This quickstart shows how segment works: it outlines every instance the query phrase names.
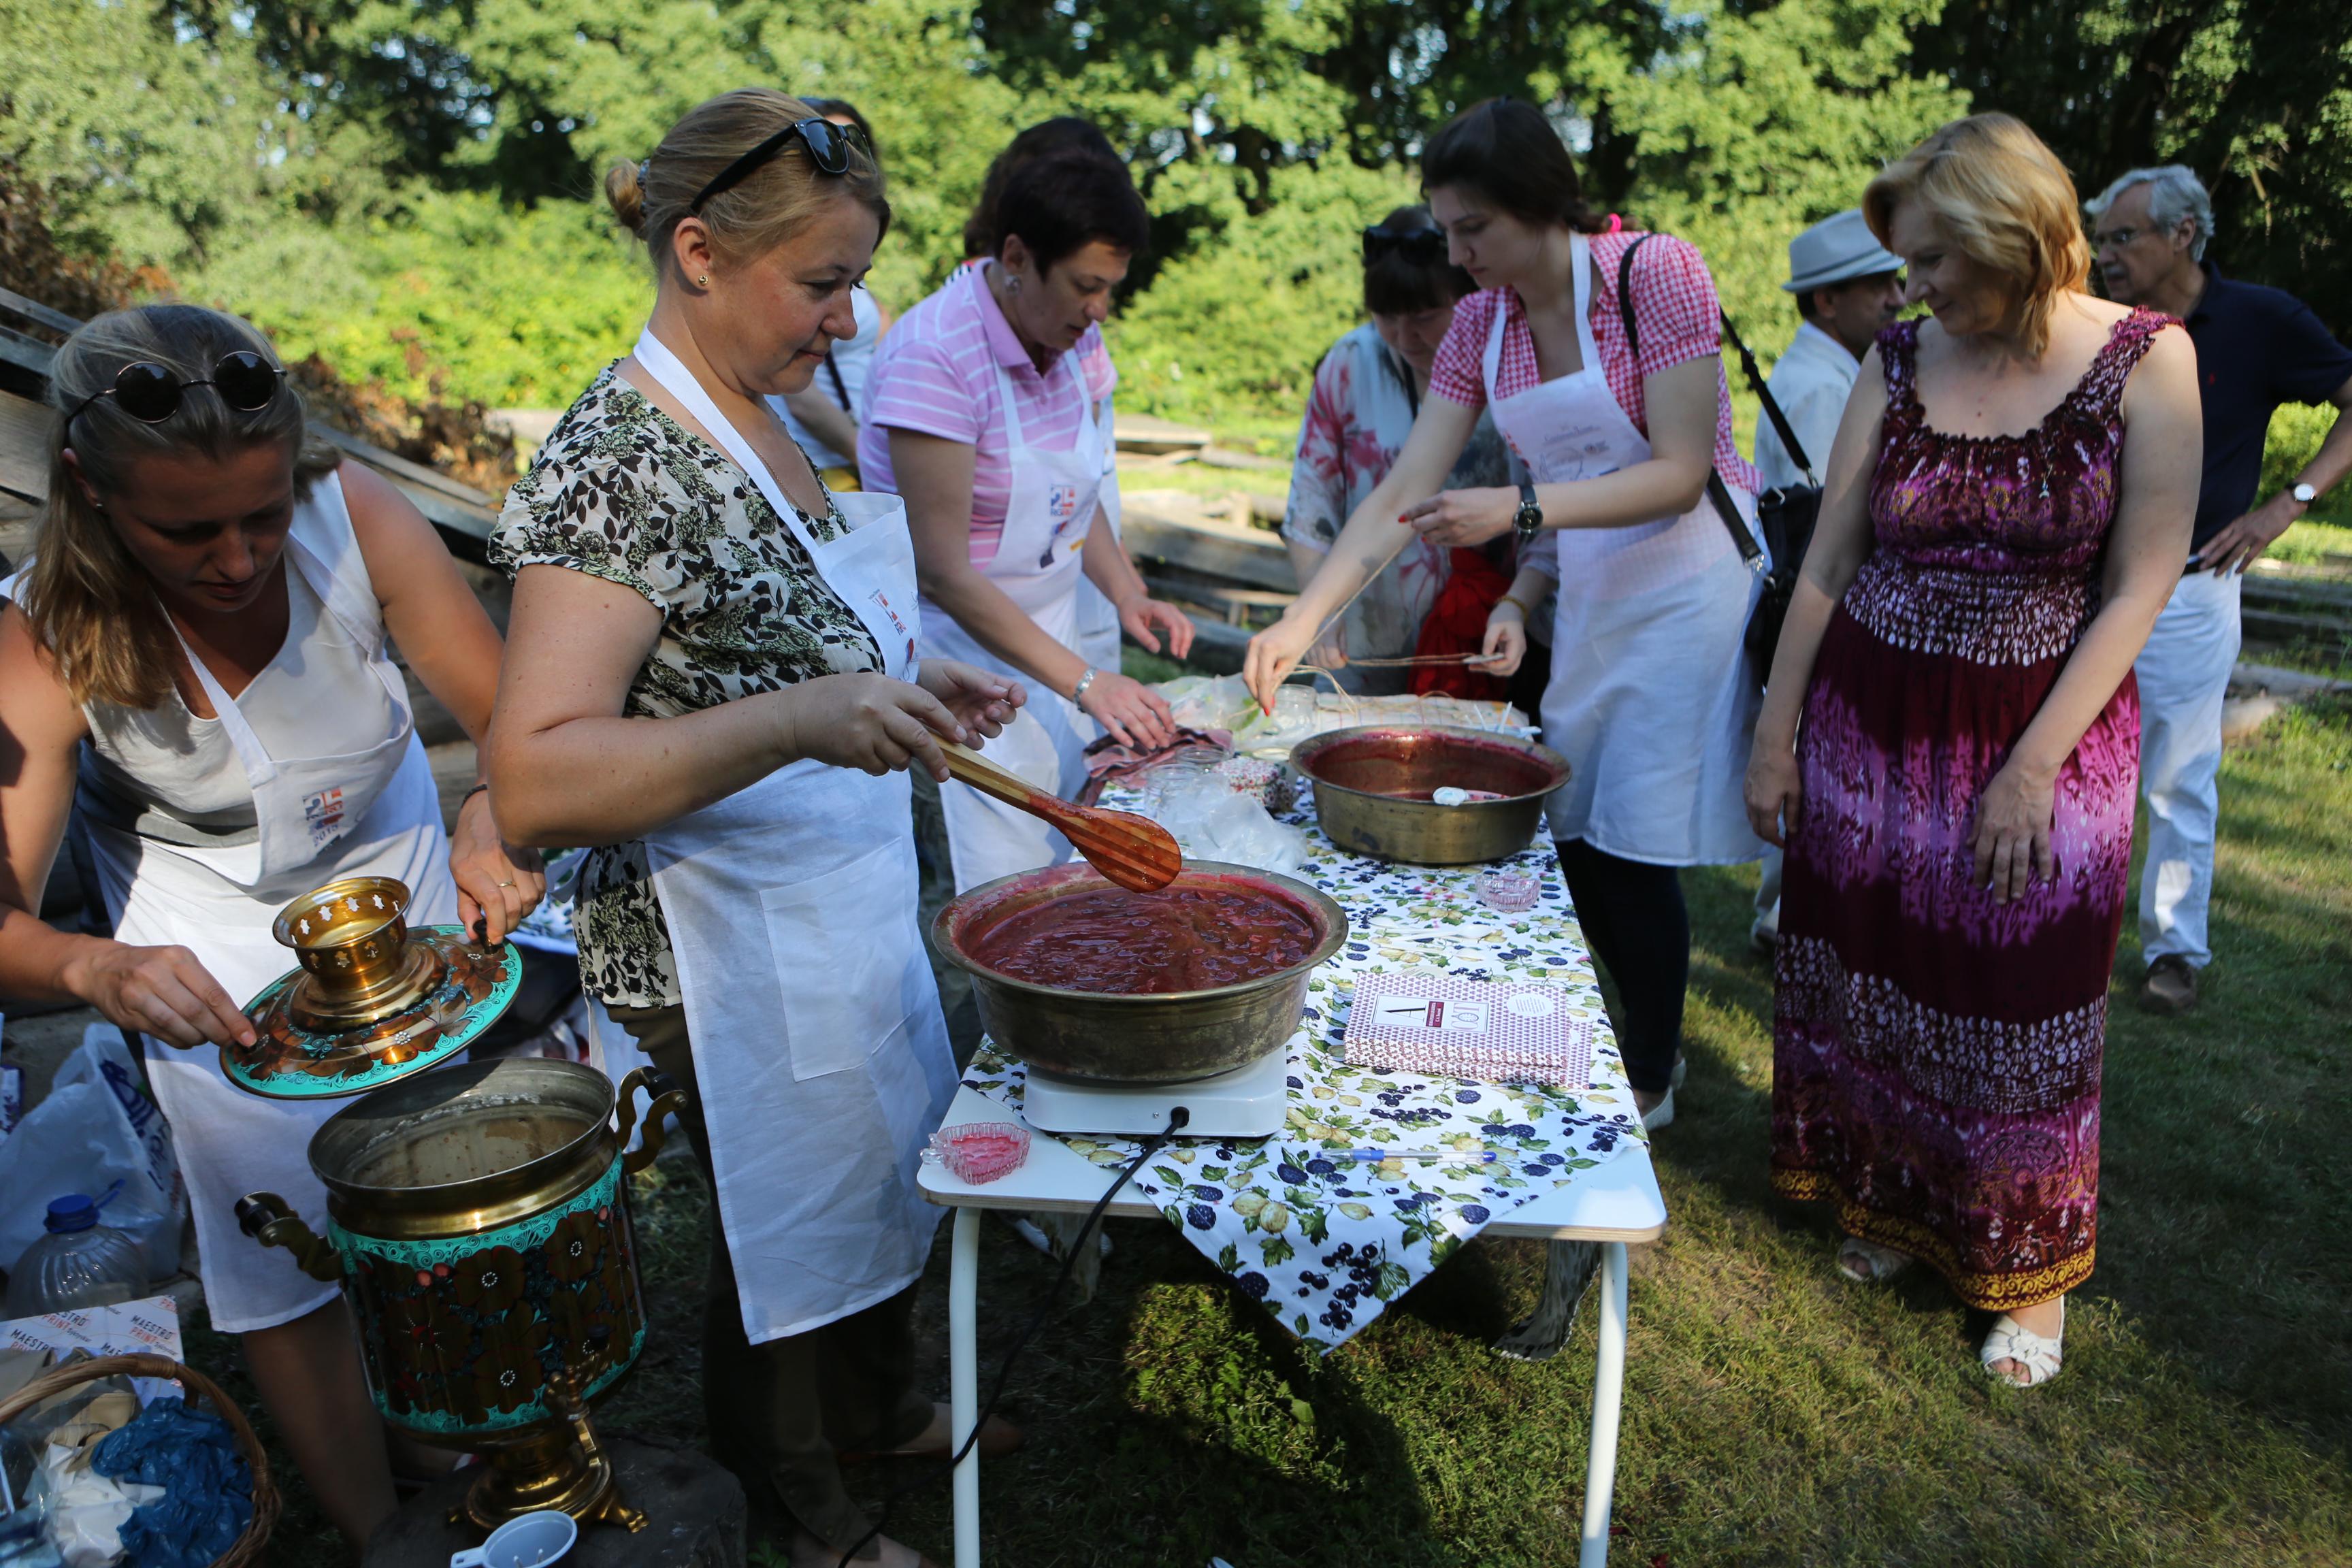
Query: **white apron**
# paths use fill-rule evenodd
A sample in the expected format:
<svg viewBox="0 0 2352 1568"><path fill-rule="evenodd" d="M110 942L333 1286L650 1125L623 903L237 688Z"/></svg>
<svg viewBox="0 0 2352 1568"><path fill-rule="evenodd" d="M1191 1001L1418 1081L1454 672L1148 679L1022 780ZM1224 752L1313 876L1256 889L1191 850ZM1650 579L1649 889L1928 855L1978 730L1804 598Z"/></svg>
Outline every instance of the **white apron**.
<svg viewBox="0 0 2352 1568"><path fill-rule="evenodd" d="M182 647L251 785L257 819L255 841L236 847L177 846L90 822L93 857L118 940L135 945L185 945L239 1005L293 966L292 953L269 934L284 904L327 882L352 876L394 876L412 888L412 924L455 924L459 915L436 792L352 529L339 479L327 476L294 513L286 553L323 609L368 656L363 679L380 682L397 716L390 733L372 749L338 756L271 755L256 731L253 720L183 640ZM152 1091L171 1125L195 1223L201 1277L213 1325L224 1332L249 1332L290 1321L326 1303L338 1290L302 1273L284 1250L259 1247L238 1230L233 1205L247 1193L268 1190L283 1195L312 1228L325 1234L325 1195L306 1158L310 1134L348 1100L289 1101L261 1099L229 1083L215 1047L184 1050L147 1037L142 1050Z"/></svg>
<svg viewBox="0 0 2352 1568"><path fill-rule="evenodd" d="M1763 848L1746 821L1742 786L1759 698L1744 662L1743 634L1762 582L1745 563L1708 498L1685 515L1625 528L1549 530L1544 544L1558 551L1559 582L1549 682L1542 704L1543 740L1570 762L1572 775L1548 805L1549 827L1557 840L1582 839L1612 856L1664 866L1754 860ZM1537 484L1591 479L1648 459L1652 448L1610 391L1590 321L1591 254L1581 234L1572 242L1573 303L1582 362L1580 371L1504 398L1495 396L1507 312L1497 309L1484 359L1485 381L1495 422ZM1754 500L1733 489L1745 516Z"/></svg>
<svg viewBox="0 0 2352 1568"><path fill-rule="evenodd" d="M1090 578L1081 575L1078 590L1076 653L1091 666L1115 673L1121 669L1122 630L1115 605ZM1116 469L1115 426L1106 399L1103 416L1111 432L1104 443L1106 450L1098 504L1106 516L1114 542L1121 539L1122 506Z"/></svg>
<svg viewBox="0 0 2352 1568"><path fill-rule="evenodd" d="M1101 496L1111 445L1108 399L1084 419L1069 452L1044 451L1025 442L1011 378L1000 363L995 368L1006 427L1011 478L1005 519L996 554L982 571L1052 638L1087 658L1078 639L1078 590L1084 581L1079 553ZM938 605L923 605L923 651L927 656L961 660L1024 683L1030 697L1014 721L987 745L990 759L1048 794L1069 799L1086 783L1084 748L1101 731L1079 707L992 655ZM952 780L940 786L957 892L1003 876L1064 863L1073 852L1062 835L1037 818ZM964 287L985 289L984 270L975 267L963 275ZM1117 673L1116 649L1103 670Z"/></svg>
<svg viewBox="0 0 2352 1568"><path fill-rule="evenodd" d="M755 1344L815 1329L898 1294L920 1274L941 1211L923 1200L917 1183L919 1155L952 1099L957 1075L919 927L909 777L902 771L880 778L805 759L646 836L655 887L673 945L720 1206L747 1340ZM881 493L835 497L851 532L829 543L815 541L755 452L685 368L647 330L635 357L733 457L878 643L891 674L911 681L918 671L916 569L903 501Z"/></svg>

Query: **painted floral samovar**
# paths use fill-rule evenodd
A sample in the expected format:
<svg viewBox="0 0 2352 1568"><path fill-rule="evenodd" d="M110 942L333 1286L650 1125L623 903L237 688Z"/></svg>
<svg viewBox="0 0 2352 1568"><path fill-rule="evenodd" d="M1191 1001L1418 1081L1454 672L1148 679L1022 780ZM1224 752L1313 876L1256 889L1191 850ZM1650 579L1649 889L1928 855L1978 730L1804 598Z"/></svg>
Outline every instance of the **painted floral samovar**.
<svg viewBox="0 0 2352 1568"><path fill-rule="evenodd" d="M633 1072L618 1094L601 1070L552 1060L508 1059L425 1071L366 1094L322 1124L309 1146L310 1163L328 1190L328 1236L320 1237L275 1194L250 1194L237 1205L240 1226L264 1245L286 1247L313 1277L341 1282L359 1321L371 1393L386 1421L426 1442L488 1458L462 1512L484 1530L536 1509L643 1528L646 1517L623 1500L589 1420L588 1406L635 1363L646 1331L625 1176L647 1165L660 1149L662 1122L685 1099L654 1073ZM652 1095L640 1147L627 1150L639 1088Z"/></svg>

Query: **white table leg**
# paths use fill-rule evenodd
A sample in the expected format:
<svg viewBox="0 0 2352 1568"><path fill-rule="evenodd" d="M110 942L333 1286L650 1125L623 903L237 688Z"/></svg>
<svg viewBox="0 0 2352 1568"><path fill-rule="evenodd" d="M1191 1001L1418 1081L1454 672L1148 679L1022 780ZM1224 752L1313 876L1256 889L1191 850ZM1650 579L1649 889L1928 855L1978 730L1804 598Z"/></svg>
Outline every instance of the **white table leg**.
<svg viewBox="0 0 2352 1568"><path fill-rule="evenodd" d="M1597 1364L1580 1563L1580 1568L1606 1568L1626 1340L1627 1303L1627 1254L1622 1242L1601 1245Z"/></svg>
<svg viewBox="0 0 2352 1568"><path fill-rule="evenodd" d="M949 1307L951 1445L960 1449L978 1422L979 1411L976 1333L978 1259L981 1210L959 1206L953 1219ZM979 1568L981 1559L979 1452L976 1445L955 1469L952 1479L953 1568Z"/></svg>

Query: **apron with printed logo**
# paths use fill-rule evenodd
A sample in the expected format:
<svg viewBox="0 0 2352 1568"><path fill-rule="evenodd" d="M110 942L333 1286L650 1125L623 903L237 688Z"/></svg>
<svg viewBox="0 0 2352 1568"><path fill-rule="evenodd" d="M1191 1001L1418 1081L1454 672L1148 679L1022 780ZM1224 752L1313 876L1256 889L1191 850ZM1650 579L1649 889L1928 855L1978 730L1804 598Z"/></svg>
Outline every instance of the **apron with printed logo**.
<svg viewBox="0 0 2352 1568"><path fill-rule="evenodd" d="M1753 860L1763 847L1748 825L1741 789L1759 699L1745 666L1743 631L1760 589L1707 499L1687 514L1629 527L1548 530L1540 548L1557 551L1559 574L1549 682L1542 704L1543 740L1570 763L1570 779L1548 804L1549 827L1558 841L1580 839L1619 858L1668 866ZM1483 361L1485 383L1496 425L1538 484L1592 479L1648 459L1652 447L1610 391L1591 323L1591 252L1581 234L1572 244L1572 273L1581 369L1506 397L1496 396L1507 311L1497 308ZM1733 489L1744 512L1752 512L1753 499Z"/></svg>
<svg viewBox="0 0 2352 1568"><path fill-rule="evenodd" d="M894 1296L920 1275L940 1211L923 1200L917 1183L919 1155L952 1099L957 1075L919 927L909 776L901 770L880 778L805 759L644 836L683 996L721 1218L748 1341L759 1343L817 1328ZM878 645L890 676L915 680L919 658L915 558L903 504L896 496L866 493L834 498L851 531L830 542L816 540L751 447L672 353L646 330L634 355L745 471Z"/></svg>
<svg viewBox="0 0 2352 1568"><path fill-rule="evenodd" d="M1078 637L1078 590L1084 579L1079 553L1101 499L1111 447L1108 400L1084 416L1070 451L1040 450L1024 438L1012 379L1000 363L995 370L1005 424L1011 475L1005 519L995 555L981 571L1053 639L1086 657ZM989 653L943 610L928 603L923 607L923 651L930 657L958 659L1025 683L1030 698L1013 724L987 745L989 758L1048 794L1069 799L1086 782L1084 750L1100 730L1080 708ZM1060 833L1034 816L953 780L940 786L958 892L996 879L1066 861L1073 851ZM986 289L982 268L964 274L964 287ZM1071 360L1073 395L1086 396L1079 367ZM1099 668L1117 673L1116 651Z"/></svg>

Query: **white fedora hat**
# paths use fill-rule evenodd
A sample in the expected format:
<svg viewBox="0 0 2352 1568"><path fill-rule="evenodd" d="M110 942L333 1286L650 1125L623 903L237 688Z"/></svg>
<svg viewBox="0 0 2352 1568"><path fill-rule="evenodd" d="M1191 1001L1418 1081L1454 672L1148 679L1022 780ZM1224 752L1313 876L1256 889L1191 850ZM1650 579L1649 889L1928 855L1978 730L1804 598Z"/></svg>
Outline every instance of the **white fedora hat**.
<svg viewBox="0 0 2352 1568"><path fill-rule="evenodd" d="M1871 232L1860 208L1839 213L1803 230L1788 245L1791 279L1781 286L1785 291L1801 292L1878 274L1900 271L1904 265L1900 258L1885 249Z"/></svg>

